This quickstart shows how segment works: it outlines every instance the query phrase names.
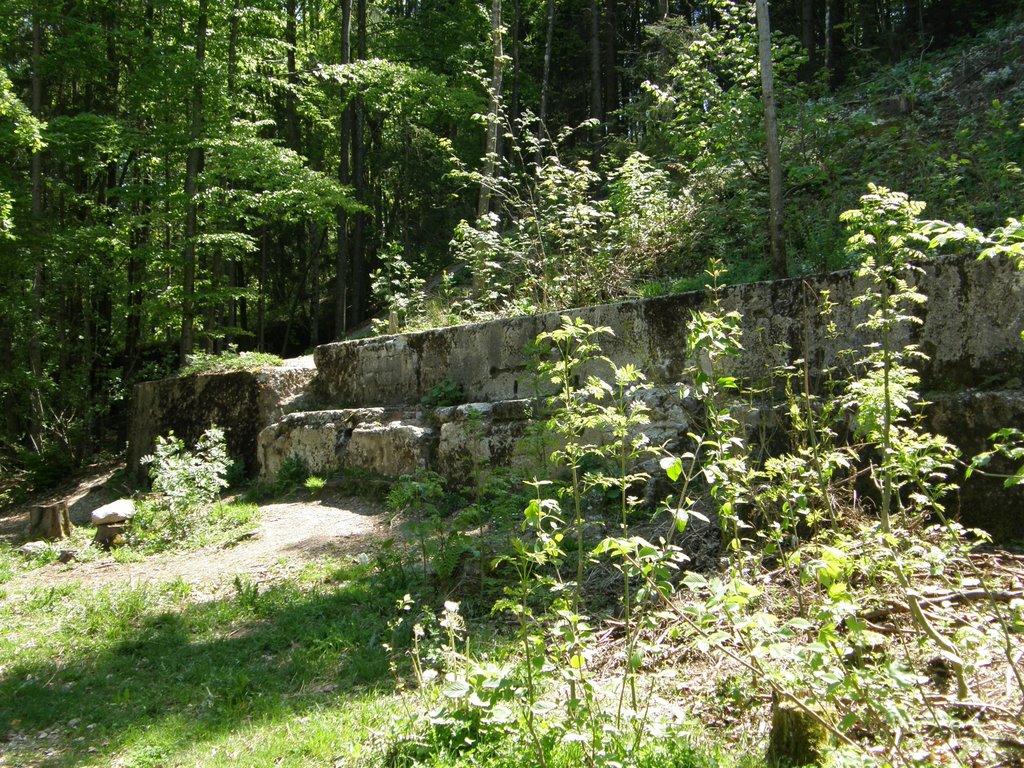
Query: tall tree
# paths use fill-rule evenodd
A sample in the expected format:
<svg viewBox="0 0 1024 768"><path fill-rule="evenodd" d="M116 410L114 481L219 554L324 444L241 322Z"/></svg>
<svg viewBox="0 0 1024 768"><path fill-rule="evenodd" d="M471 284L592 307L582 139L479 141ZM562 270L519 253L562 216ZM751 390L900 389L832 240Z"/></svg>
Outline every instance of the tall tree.
<svg viewBox="0 0 1024 768"><path fill-rule="evenodd" d="M34 251L32 283L32 329L30 333L29 360L32 376L35 381L31 400L32 412L30 423L29 437L36 449L41 451L43 443L42 431L45 415L41 391L43 375L42 344L41 337L44 267L42 250L39 246L42 226L43 203L42 147L37 145L32 153L31 166L31 214L32 218ZM31 113L38 120L42 119L42 69L43 23L39 0L34 0L31 15L32 36Z"/></svg>
<svg viewBox="0 0 1024 768"><path fill-rule="evenodd" d="M347 209L343 206L339 206L336 216L336 236L334 336L336 340L343 337L347 329L347 308L349 285L349 235L348 231L349 221ZM344 92L346 87L342 85L344 106L338 121L339 150L338 163L338 182L344 186L350 185L350 157L353 129L353 106L350 102L351 94ZM340 64L344 67L351 64L351 36L352 0L340 0L341 19L340 28Z"/></svg>
<svg viewBox="0 0 1024 768"><path fill-rule="evenodd" d="M771 52L771 36L767 0L756 0L760 69L766 138L769 185L769 236L771 255L771 270L774 277L781 278L787 275L785 244L783 229L783 204L782 171L777 122Z"/></svg>
<svg viewBox="0 0 1024 768"><path fill-rule="evenodd" d="M491 22L492 72L489 87L489 105L483 169L484 180L492 178L499 152L499 137L502 131L502 116L501 111L504 64L504 56L501 0L491 0L490 18ZM478 219L490 211L491 191L486 180L480 187L477 213Z"/></svg>
<svg viewBox="0 0 1024 768"><path fill-rule="evenodd" d="M179 353L180 362L184 364L193 349L196 306L196 240L198 232L198 179L203 159L203 148L201 142L203 134L204 69L206 54L208 0L199 0L195 37L195 70L192 90L188 155L185 172L184 190L186 210L184 235L182 320Z"/></svg>

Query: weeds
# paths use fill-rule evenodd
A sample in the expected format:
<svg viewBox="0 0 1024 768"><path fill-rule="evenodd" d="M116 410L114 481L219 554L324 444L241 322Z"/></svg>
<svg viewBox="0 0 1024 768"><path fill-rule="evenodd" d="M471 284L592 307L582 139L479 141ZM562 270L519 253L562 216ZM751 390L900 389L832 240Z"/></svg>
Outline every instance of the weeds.
<svg viewBox="0 0 1024 768"><path fill-rule="evenodd" d="M178 373L182 376L213 373L220 373L236 370L251 370L266 367L274 367L284 365L284 360L278 356L263 352L238 352L236 345L229 345L227 350L218 354L209 354L201 352L194 353L188 357L188 362Z"/></svg>
<svg viewBox="0 0 1024 768"><path fill-rule="evenodd" d="M740 717L759 699L771 698L779 729L803 729L805 737L773 732L771 760L787 760L782 743L813 744L815 758L843 764L917 765L931 760L981 764L1014 759L1014 745L998 736L1020 730L1021 692L999 686L1003 704L986 701L982 691L991 691L990 660L1000 655L1007 681L1020 683L1020 617L1024 596L980 571L971 548L980 538L945 518L942 499L952 488L955 447L922 429L913 363L921 354L906 342L916 306L926 300L913 289L914 263L929 244L918 218L923 206L881 187L871 187L858 211L847 214L850 256L859 258L867 347L848 350L851 377L825 371L823 392L813 390L807 361L780 370L792 448L772 455L754 444L747 415L758 407L754 393L732 373L732 361L741 348L739 315L724 311L713 289L709 308L690 317L690 378L681 393L702 405L703 418L688 436L688 450L660 460L679 492L659 508L669 511L673 528L666 539L653 540L631 533L636 504L632 489L645 480L644 410L635 391L644 381L636 369L614 367L600 352L605 330L565 318L559 328L539 337L542 379L554 387L548 428L555 438L553 480L536 480L520 534L495 564L512 577L494 608L515 619L514 663L488 664L449 632L435 670L442 704L428 720L427 753L467 738L477 759L509 737L510 723L517 723L536 765L555 765L569 743L577 765L638 765L675 729L650 707L651 666L684 648L745 672L751 689L734 701ZM587 613L584 583L609 566L620 573L613 679L596 674L603 640L612 632ZM726 556L715 574L693 572L671 538L709 507L716 513ZM600 489L612 490L619 534L588 544L589 532L604 522ZM433 691L423 646L428 630L413 645L418 684ZM1017 459L1017 434L1006 431L999 446L977 460L980 465L999 451ZM985 730L971 719L978 710L991 713ZM452 625L453 607L446 606L437 626ZM866 496L853 491L858 480L875 486ZM826 295L818 298L826 321L832 305ZM708 280L716 286L720 268L712 262Z"/></svg>
<svg viewBox="0 0 1024 768"><path fill-rule="evenodd" d="M850 377L827 371L817 392L806 359L779 371L790 448L770 455L749 426L759 396L732 371L741 343L739 314L725 311L714 289L708 308L690 317L688 380L680 391L702 411L682 450L668 456L645 442L644 376L634 367L612 365L599 346L609 331L569 319L539 339L541 377L549 387L551 478L533 479L519 526L511 526L509 484L491 480L480 464L470 466L471 499L460 498L429 472L410 476L391 486L386 505L411 534L420 568L406 568L398 545L299 582L267 587L243 578L212 608L193 604L185 586L103 596L90 609L72 586L36 591L15 610L4 603L0 617L14 628L0 645L52 629L34 654L0 670L0 721L42 728L53 705L69 720L83 709L78 700L51 694L54 683L111 703L103 728L110 755L141 764L195 758L182 744L199 736L227 748L215 725L278 721L331 745L332 755L311 747L316 764L614 766L711 765L722 759L689 748L686 723L658 698L668 673L698 657L729 670L713 688L738 720L751 717L759 702L772 700L774 729L802 728L806 755L838 765L1009 764L1018 759L1024 686L1020 665L1024 598L1017 582L979 566L978 536L947 519L943 505L956 455L951 444L922 430L914 362L921 355L906 342L922 297L913 289L914 263L930 244L918 219L923 208L905 196L874 186L847 220L849 255L858 258L867 346L849 350ZM131 712L156 706L137 682L157 664L178 683L160 734L134 743L120 733L135 726ZM706 510L716 515L724 556L710 572L697 572L672 540ZM457 569L472 558L494 574L503 594L491 607L496 625L458 594ZM639 498L656 458L677 489L656 513L669 518L669 533L659 539L664 517L647 524ZM330 735L309 725L306 707L330 722L356 722L339 711L365 706L364 731ZM383 715L364 687L329 695L337 685L379 686L389 677L398 690ZM1020 462L1020 434L1009 428L977 466L998 455ZM50 660L74 647L90 651L91 667L68 670ZM247 758L283 749L282 736L268 736ZM777 748L788 739L773 733L770 761L794 757ZM608 614L598 613L598 588L615 596ZM4 725L11 742L22 738L22 726ZM721 268L712 261L708 281L717 286ZM512 637L489 634L504 621ZM297 471L310 491L322 484ZM230 745L249 746L236 730ZM43 748L19 746L31 759ZM826 317L832 304L818 296Z"/></svg>
<svg viewBox="0 0 1024 768"><path fill-rule="evenodd" d="M213 426L202 435L193 452L186 449L184 442L171 433L166 437L157 437L153 454L142 458L141 463L149 465L157 507L166 513L169 527L177 534L185 534L196 522L196 518L205 506L212 504L221 490L227 486L226 477L229 463L223 431Z"/></svg>

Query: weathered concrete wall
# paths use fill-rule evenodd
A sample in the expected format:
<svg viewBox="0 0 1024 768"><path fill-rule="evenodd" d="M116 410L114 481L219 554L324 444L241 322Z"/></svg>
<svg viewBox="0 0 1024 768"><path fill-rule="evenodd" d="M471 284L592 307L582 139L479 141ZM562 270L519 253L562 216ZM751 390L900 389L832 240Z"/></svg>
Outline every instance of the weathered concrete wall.
<svg viewBox="0 0 1024 768"><path fill-rule="evenodd" d="M926 426L935 433L945 435L957 445L966 461L971 457L991 448L988 437L998 430L1007 427L1024 428L1024 388L937 393L927 410ZM959 469L955 477L961 489L946 501L948 511L968 527L983 528L998 542L1024 541L1024 485L1005 489L1002 475L1011 474L1018 468L998 455L985 469L986 473L976 473L965 479L963 471Z"/></svg>
<svg viewBox="0 0 1024 768"><path fill-rule="evenodd" d="M152 452L156 437L172 432L192 446L212 423L224 429L230 455L244 461L247 474L254 476L258 469L256 438L261 429L279 419L286 411L300 406L300 400L315 373L309 368L267 368L253 371L243 370L165 379L136 385L133 392L128 441L128 469L136 479L144 478L145 470L140 463L142 457Z"/></svg>
<svg viewBox="0 0 1024 768"><path fill-rule="evenodd" d="M532 404L540 394L527 349L539 333L559 326L560 314L551 314L321 346L314 355L317 370L243 372L151 382L135 388L129 465L151 450L155 436L171 429L192 443L212 421L225 428L232 453L245 459L247 470L271 479L292 455L304 459L312 471L325 474L354 467L396 477L422 467L436 470L460 483L482 466L534 466L552 446L531 446L528 437ZM987 435L1003 426L1024 426L1024 275L1004 261L947 259L926 264L911 280L929 300L917 310L920 324L901 328L893 344L916 343L931 359L918 363L922 379L920 389L935 403L929 411L929 427L951 438L969 456L985 448ZM816 277L731 287L719 293L723 309L741 313L744 351L733 363L735 374L753 382L765 381L773 368L797 358L807 359L814 370L850 362L843 351L860 349L872 338L858 327L867 313L853 304L866 288L850 271ZM655 420L646 431L655 444L679 442L691 424L696 403L679 399L674 386L688 365L686 341L692 313L708 306L709 294L692 294L584 308L568 312L595 326L611 326L615 335L603 342L603 352L618 363L635 363L656 386L644 396ZM966 524L986 528L1001 540L1024 539L1024 490L1003 491L998 480L970 479L948 508ZM461 384L471 405L434 409L420 407L420 399L447 377ZM827 319L819 315L819 298L826 290L834 308ZM772 416L774 408L751 413Z"/></svg>
<svg viewBox="0 0 1024 768"><path fill-rule="evenodd" d="M533 395L527 347L539 333L558 327L559 313L548 314L430 331L323 345L315 351L317 397L325 404L348 407L415 403L448 376L463 386L470 401L497 401ZM1024 349L1019 338L1024 325L1024 276L1005 261L950 259L926 263L923 274L912 279L930 300L918 310L922 325L912 327L894 342L914 341L931 359L921 369L923 390L943 390L991 384L994 379L1007 381L1024 374ZM806 358L817 368L838 364L842 350L861 347L868 337L857 328L866 312L852 303L866 288L850 271L815 277L728 287L721 292L723 309L742 312L744 354L737 360L735 373L753 380L763 379L780 360L779 344L790 350L789 358ZM635 362L657 385L677 381L686 365L686 339L691 312L706 307L710 299L704 292L683 295L583 308L570 313L593 325L612 327L616 336L603 345L604 352L618 363ZM835 307L828 322L834 322L839 334L832 338L818 312L816 296L827 290Z"/></svg>
<svg viewBox="0 0 1024 768"><path fill-rule="evenodd" d="M432 467L436 444L436 431L423 423L418 411L398 408L365 408L359 409L316 410L289 414L261 431L256 439L261 479L272 480L289 459L298 458L304 462L308 471L317 474L330 474L346 469L359 469L386 476L396 477Z"/></svg>

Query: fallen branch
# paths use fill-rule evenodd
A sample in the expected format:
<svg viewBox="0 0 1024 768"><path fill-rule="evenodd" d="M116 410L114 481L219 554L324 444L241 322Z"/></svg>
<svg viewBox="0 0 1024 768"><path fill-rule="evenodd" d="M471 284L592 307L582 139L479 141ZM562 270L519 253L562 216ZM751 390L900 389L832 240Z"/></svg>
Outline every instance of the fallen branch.
<svg viewBox="0 0 1024 768"><path fill-rule="evenodd" d="M954 592L943 595L917 598L918 605L922 607L941 605L945 603L958 604L980 600L989 600L993 602L1008 603L1016 599L1024 599L1024 591L997 591L987 592L981 589L958 592ZM908 605L894 601L890 601L888 606L875 609L859 616L863 621L873 622L886 618L894 613L906 613L911 610Z"/></svg>

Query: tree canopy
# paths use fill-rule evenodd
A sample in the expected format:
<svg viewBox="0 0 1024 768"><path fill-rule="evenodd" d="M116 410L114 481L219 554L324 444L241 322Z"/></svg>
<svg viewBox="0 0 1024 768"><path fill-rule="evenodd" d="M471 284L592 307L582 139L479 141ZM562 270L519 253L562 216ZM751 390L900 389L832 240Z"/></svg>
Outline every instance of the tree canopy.
<svg viewBox="0 0 1024 768"><path fill-rule="evenodd" d="M401 305L403 316L427 312L427 299L407 295L446 268L463 265L443 281L445 322L556 307L697 285L708 256L726 256L736 279L763 277L768 269L767 178L753 1L741 0L339 0L166 0L10 0L0 12L0 274L0 392L6 408L0 439L5 464L25 466L43 457L56 472L122 435L124 402L133 382L170 373L192 353L238 347L290 355L345 336L377 312ZM838 216L873 178L925 198L942 196L938 213L984 227L1001 223L996 196L1013 205L1023 139L1010 115L1022 98L1015 75L1000 75L1020 40L1010 0L981 4L960 0L777 0L771 3L772 47L782 140L789 272L837 266L843 256ZM984 84L965 96L976 110L950 120L951 96L970 76L932 56L1009 17L977 65Z"/></svg>

